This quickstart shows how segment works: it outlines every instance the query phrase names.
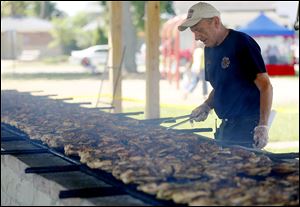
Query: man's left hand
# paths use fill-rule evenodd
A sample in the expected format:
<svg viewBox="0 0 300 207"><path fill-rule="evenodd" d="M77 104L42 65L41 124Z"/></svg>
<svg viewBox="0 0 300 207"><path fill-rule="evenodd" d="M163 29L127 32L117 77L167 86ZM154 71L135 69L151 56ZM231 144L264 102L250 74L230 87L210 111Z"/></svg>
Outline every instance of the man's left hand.
<svg viewBox="0 0 300 207"><path fill-rule="evenodd" d="M259 125L254 128L254 147L261 149L265 147L267 145L268 141L268 126L264 125Z"/></svg>

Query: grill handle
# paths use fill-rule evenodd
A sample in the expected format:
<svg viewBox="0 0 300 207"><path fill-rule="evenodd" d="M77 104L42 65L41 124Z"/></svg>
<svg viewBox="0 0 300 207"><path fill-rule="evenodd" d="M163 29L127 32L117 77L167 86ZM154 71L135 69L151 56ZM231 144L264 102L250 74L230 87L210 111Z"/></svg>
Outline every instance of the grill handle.
<svg viewBox="0 0 300 207"><path fill-rule="evenodd" d="M150 124L154 124L169 123L175 123L176 121L176 120L170 117L166 117L168 118L163 118L149 119L141 120L142 123Z"/></svg>
<svg viewBox="0 0 300 207"><path fill-rule="evenodd" d="M112 115L120 116L124 116L137 115L144 114L144 112L142 111L138 112L134 112L122 113L115 113Z"/></svg>
<svg viewBox="0 0 300 207"><path fill-rule="evenodd" d="M192 129L177 129L172 131L174 131L182 133L188 133L203 132L211 132L214 130L211 128L196 128Z"/></svg>

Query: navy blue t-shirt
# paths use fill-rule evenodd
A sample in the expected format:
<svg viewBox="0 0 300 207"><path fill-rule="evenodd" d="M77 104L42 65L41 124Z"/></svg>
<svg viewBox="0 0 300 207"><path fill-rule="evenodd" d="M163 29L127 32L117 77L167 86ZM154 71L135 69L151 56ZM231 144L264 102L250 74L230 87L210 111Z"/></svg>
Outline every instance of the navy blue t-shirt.
<svg viewBox="0 0 300 207"><path fill-rule="evenodd" d="M223 119L226 118L237 118L255 115L259 116L260 104L260 94L258 89L254 82L255 79L258 73L264 73L266 70L259 45L255 41L255 40L248 35L234 30L230 30L228 35L220 45L215 47L210 48L206 47L205 50L205 79L210 82L215 91L214 93L213 106L215 111L219 118Z"/></svg>

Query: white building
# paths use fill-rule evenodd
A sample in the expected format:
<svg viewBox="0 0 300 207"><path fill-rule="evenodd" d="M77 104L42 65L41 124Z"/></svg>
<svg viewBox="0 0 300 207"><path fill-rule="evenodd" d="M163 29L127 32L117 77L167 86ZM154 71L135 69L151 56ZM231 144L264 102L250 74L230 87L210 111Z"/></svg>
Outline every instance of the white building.
<svg viewBox="0 0 300 207"><path fill-rule="evenodd" d="M48 45L53 39L50 32L53 28L52 24L48 21L34 17L5 17L1 19L1 59L15 59L32 60L37 59L43 57L57 55L61 54L60 48L49 48Z"/></svg>
<svg viewBox="0 0 300 207"><path fill-rule="evenodd" d="M242 26L246 25L250 21L254 19L262 11L270 18L274 21L281 25L285 26L292 29L292 24L291 24L288 16L278 15L276 1L203 1L209 3L218 9L221 13L221 18L223 23L226 27L235 29ZM197 2L195 1L174 1L174 8L177 15L186 14L189 8ZM297 9L295 7L295 12Z"/></svg>

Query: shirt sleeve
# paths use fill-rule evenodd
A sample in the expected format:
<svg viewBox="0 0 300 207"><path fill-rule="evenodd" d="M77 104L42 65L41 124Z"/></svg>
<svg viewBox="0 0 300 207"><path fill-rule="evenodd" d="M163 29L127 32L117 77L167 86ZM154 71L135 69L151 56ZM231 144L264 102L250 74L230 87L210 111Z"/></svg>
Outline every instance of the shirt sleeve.
<svg viewBox="0 0 300 207"><path fill-rule="evenodd" d="M266 72L266 68L261 54L261 50L259 46L255 40L249 36L243 36L245 37L241 38L242 41L240 42L241 48L242 51L238 54L240 55L239 59L240 59L243 70L245 77L251 81L255 80L256 77L258 73L262 73Z"/></svg>
<svg viewBox="0 0 300 207"><path fill-rule="evenodd" d="M203 60L204 67L204 71L205 81L210 81L209 78L207 68L206 66L207 62L207 57L206 59L207 55L207 49L205 46L204 51L203 57L204 61Z"/></svg>

